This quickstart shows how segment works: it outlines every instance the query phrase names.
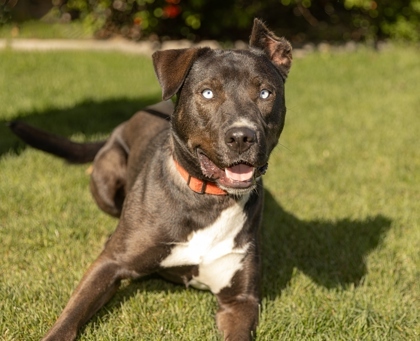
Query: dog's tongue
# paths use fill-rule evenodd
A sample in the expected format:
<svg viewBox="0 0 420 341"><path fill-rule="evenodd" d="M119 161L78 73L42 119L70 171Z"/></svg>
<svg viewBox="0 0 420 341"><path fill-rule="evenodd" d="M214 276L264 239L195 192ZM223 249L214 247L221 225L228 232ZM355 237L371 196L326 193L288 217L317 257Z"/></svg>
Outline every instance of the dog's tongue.
<svg viewBox="0 0 420 341"><path fill-rule="evenodd" d="M254 167L249 166L245 164L239 164L232 167L226 168L225 171L226 176L230 179L236 181L248 181L252 178L254 171Z"/></svg>

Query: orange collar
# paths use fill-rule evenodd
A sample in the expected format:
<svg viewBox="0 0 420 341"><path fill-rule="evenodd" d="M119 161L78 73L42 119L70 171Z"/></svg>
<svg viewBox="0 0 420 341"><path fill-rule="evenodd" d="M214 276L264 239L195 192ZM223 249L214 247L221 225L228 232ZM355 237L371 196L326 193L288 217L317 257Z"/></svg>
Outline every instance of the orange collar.
<svg viewBox="0 0 420 341"><path fill-rule="evenodd" d="M200 180L200 179L192 177L174 158L174 161L176 168L184 180L186 180L188 185L190 189L197 193L203 194L222 195L227 195L227 192L221 189L214 183Z"/></svg>

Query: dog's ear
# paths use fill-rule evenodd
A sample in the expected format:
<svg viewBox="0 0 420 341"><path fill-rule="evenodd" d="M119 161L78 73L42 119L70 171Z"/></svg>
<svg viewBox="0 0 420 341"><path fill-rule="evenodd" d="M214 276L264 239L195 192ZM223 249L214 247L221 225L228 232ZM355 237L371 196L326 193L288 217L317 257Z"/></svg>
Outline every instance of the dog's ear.
<svg viewBox="0 0 420 341"><path fill-rule="evenodd" d="M292 63L292 47L290 43L284 38L280 38L276 36L273 32L269 31L262 21L258 19L254 19L254 23L251 35L249 44L251 48L255 48L263 50L264 52L272 62L280 71L284 77L287 77Z"/></svg>
<svg viewBox="0 0 420 341"><path fill-rule="evenodd" d="M207 48L189 48L187 49L176 49L159 51L155 52L152 56L155 72L162 89L162 96L165 101L175 95L181 87L192 65L197 58L205 52L211 49Z"/></svg>

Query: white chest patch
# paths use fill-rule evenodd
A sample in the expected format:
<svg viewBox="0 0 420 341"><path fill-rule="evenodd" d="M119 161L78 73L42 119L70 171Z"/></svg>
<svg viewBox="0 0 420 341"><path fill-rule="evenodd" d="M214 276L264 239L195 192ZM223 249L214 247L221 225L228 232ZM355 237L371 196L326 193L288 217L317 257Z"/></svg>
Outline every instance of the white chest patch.
<svg viewBox="0 0 420 341"><path fill-rule="evenodd" d="M232 278L235 273L242 268L242 261L246 253L249 244L247 244L240 248L234 248L234 239L241 230L245 222L246 218L244 211L244 207L250 196L244 196L239 202L223 211L213 224L205 228L190 234L187 242L181 243L176 243L169 256L161 262L161 266L166 267L171 267L187 265L199 265L199 275L194 277L189 284L200 289L209 289L215 294L225 287L229 286Z"/></svg>

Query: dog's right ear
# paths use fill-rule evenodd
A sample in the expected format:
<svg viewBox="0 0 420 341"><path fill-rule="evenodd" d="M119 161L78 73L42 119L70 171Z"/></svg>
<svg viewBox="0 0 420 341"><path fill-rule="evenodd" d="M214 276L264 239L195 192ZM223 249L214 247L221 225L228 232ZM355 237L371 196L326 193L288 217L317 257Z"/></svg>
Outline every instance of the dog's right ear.
<svg viewBox="0 0 420 341"><path fill-rule="evenodd" d="M176 94L181 87L192 65L196 59L206 51L210 50L210 48L190 48L186 49L176 49L159 51L155 52L152 56L155 72L162 89L162 97L165 101Z"/></svg>
<svg viewBox="0 0 420 341"><path fill-rule="evenodd" d="M292 62L292 46L286 39L282 37L278 37L271 31L266 27L262 21L258 19L254 19L254 23L250 39L250 47L260 49L264 51L267 56L278 69L280 71L284 78L286 78L290 70Z"/></svg>

